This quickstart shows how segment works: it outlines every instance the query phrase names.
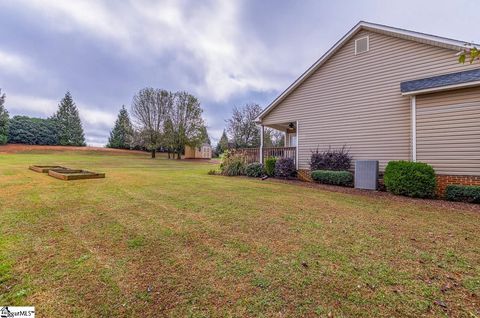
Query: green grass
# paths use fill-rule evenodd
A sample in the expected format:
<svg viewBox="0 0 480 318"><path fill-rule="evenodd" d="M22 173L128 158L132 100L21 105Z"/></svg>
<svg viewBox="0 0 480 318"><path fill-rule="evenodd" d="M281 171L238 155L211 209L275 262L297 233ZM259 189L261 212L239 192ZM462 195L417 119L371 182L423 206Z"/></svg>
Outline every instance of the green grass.
<svg viewBox="0 0 480 318"><path fill-rule="evenodd" d="M386 197L364 197L257 179L206 175L215 165L162 159L150 160L147 155L88 152L43 152L0 154L0 305L35 305L39 317L297 317L326 317L330 313L337 317L480 317L480 213L443 208L420 201L390 200ZM26 169L30 164L55 164L107 173L105 179L70 181L62 181ZM446 310L434 303L438 300L448 304Z"/></svg>

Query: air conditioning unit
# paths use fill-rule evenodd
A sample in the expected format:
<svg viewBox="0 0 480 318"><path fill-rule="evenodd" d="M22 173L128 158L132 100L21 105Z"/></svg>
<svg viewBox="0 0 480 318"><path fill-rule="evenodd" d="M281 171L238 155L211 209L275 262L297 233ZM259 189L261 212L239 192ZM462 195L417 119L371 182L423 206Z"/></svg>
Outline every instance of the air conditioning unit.
<svg viewBox="0 0 480 318"><path fill-rule="evenodd" d="M374 160L355 160L355 173L354 184L355 188L371 190L377 190L378 185L379 165L378 161Z"/></svg>

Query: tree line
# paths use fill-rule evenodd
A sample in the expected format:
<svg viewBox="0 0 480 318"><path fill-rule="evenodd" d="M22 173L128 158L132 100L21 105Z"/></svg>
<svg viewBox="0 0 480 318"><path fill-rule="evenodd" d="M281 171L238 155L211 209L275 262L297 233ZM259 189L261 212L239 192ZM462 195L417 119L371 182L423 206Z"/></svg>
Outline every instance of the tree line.
<svg viewBox="0 0 480 318"><path fill-rule="evenodd" d="M197 147L204 143L210 143L205 122L202 117L203 111L197 98L186 92L172 92L161 89L149 88L143 88L133 98L131 106L132 121L125 106L121 108L109 137L107 147L113 148L146 150L151 152L153 159L158 150L168 152L169 157L180 159L185 146ZM5 106L6 96L0 92L0 144L11 143L16 143L42 145L53 145L86 146L85 139L82 125L78 109L71 95L68 91L59 103L57 112L48 118L36 118L25 116L14 116L9 119L9 114Z"/></svg>
<svg viewBox="0 0 480 318"><path fill-rule="evenodd" d="M110 135L107 147L130 149L150 150L152 158L155 158L156 151L160 150L168 152L168 157L180 159L186 145L196 147L204 143L210 143L205 122L202 116L203 112L199 100L194 96L186 92L171 92L163 89L143 88L133 98L131 109L133 121L131 121L127 110L124 105L119 113Z"/></svg>
<svg viewBox="0 0 480 318"><path fill-rule="evenodd" d="M112 129L106 146L112 148L145 150L150 151L153 159L157 151L168 152L169 158L180 158L186 145L196 147L204 143L210 144L207 128L202 116L203 112L200 103L196 97L186 92L171 92L166 90L153 88L144 88L134 95L130 110L132 120L126 107L122 106ZM68 91L59 103L57 112L49 118L44 119L25 116L14 116L11 120L5 106L6 96L0 92L0 144L15 143L46 145L62 145L85 146L85 138L78 110L70 93ZM254 119L263 111L258 104L250 103L242 107L234 107L232 117L226 120L226 127L215 149L216 154L222 154L226 149L260 147L260 130ZM273 129L265 128L264 145L268 147L279 147L284 145L285 137L284 133Z"/></svg>
<svg viewBox="0 0 480 318"><path fill-rule="evenodd" d="M5 107L6 95L1 93L0 88L0 144L13 143L17 143L37 145L57 145L80 146L85 146L86 144L82 125L77 108L70 93L68 91L60 102L57 111L51 117L44 119L18 115L10 118L9 113Z"/></svg>
<svg viewBox="0 0 480 318"><path fill-rule="evenodd" d="M254 122L263 109L257 104L253 103L249 103L241 107L234 106L233 110L232 117L226 120L226 129L224 130L215 150L216 154L222 154L226 149L247 148L254 148L260 146L260 127ZM285 140L285 135L283 132L273 129L265 128L264 135L264 146L269 147L280 147L284 146Z"/></svg>

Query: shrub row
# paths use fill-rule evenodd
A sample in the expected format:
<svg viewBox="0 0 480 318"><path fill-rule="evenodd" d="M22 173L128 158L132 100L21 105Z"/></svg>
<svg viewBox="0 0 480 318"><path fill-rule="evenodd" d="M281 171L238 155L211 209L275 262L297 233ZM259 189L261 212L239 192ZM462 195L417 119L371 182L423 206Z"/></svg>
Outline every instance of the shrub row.
<svg viewBox="0 0 480 318"><path fill-rule="evenodd" d="M265 160L265 165L258 163L252 163L246 167L246 175L250 177L262 177L266 175L271 177L288 178L296 176L296 168L293 159L289 158L280 158L270 157Z"/></svg>
<svg viewBox="0 0 480 318"><path fill-rule="evenodd" d="M276 176L276 177L285 178L294 177L296 174L296 168L293 159L289 158L280 158L270 157L265 160L265 165L258 163L254 163L247 165L245 159L242 154L238 154L233 151L226 151L223 156L220 168L222 174L228 176L233 176L246 175L250 177Z"/></svg>
<svg viewBox="0 0 480 318"><path fill-rule="evenodd" d="M445 198L450 201L454 201L474 203L480 203L480 186L476 186L454 185L448 185L445 192Z"/></svg>
<svg viewBox="0 0 480 318"><path fill-rule="evenodd" d="M321 170L316 170L311 173L312 180L320 183L327 184L345 186L352 186L353 182L353 174L348 171L343 171Z"/></svg>

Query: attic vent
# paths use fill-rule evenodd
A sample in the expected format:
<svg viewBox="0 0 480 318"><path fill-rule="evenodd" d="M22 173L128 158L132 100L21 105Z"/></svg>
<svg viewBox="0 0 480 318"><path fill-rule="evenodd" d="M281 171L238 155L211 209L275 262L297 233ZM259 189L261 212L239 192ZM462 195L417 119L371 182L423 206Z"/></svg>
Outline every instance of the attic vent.
<svg viewBox="0 0 480 318"><path fill-rule="evenodd" d="M369 38L370 37L366 36L355 40L355 55L366 52L369 50Z"/></svg>

